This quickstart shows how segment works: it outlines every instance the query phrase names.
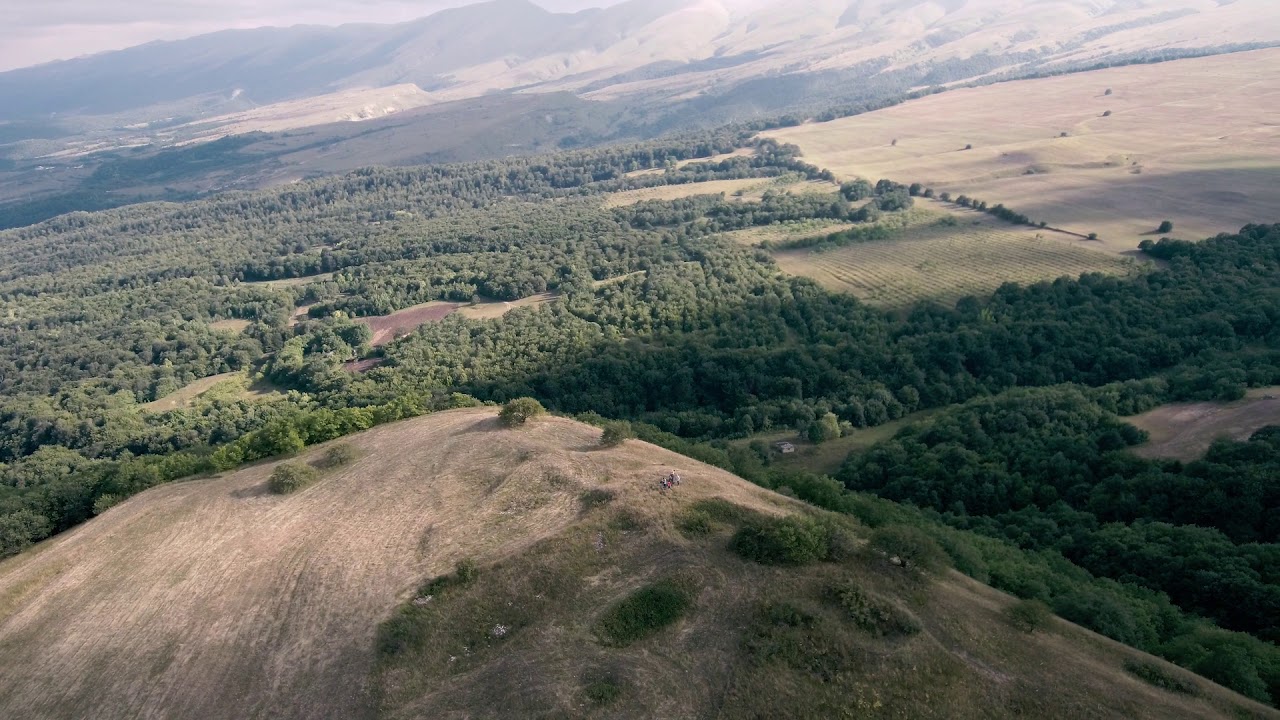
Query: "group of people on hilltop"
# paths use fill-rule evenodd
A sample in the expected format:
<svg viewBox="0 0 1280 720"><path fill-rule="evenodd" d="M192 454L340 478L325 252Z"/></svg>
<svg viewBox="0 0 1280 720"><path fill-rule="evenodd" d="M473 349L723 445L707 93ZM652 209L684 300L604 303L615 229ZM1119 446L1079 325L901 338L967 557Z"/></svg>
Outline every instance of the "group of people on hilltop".
<svg viewBox="0 0 1280 720"><path fill-rule="evenodd" d="M672 471L660 481L660 486L662 490L669 490L681 484L681 477L676 471Z"/></svg>

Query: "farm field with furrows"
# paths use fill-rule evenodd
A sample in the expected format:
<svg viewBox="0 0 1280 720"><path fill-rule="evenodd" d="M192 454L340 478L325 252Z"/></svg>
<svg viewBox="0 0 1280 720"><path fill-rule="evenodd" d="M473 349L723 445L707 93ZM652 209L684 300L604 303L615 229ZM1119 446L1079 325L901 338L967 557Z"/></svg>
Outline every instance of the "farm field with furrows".
<svg viewBox="0 0 1280 720"><path fill-rule="evenodd" d="M1051 231L1013 225L977 212L944 210L940 212L919 212L912 223L887 240L875 240L827 250L806 249L774 251L773 255L781 269L790 274L812 278L827 289L849 293L869 303L887 307L902 307L919 300L953 302L963 296L990 292L1007 281L1025 284L1094 272L1114 274L1130 273L1137 267L1136 261L1094 248L1096 244ZM929 207L940 207L942 203L930 203ZM928 202L917 199L918 206Z"/></svg>
<svg viewBox="0 0 1280 720"><path fill-rule="evenodd" d="M766 135L799 146L808 161L844 177L888 178L1001 204L1039 221L1085 235L1096 232L1106 248L1120 252L1133 250L1142 239L1160 237L1155 231L1164 218L1173 221L1173 236L1194 240L1236 230L1280 208L1280 185L1275 181L1280 162L1280 124L1263 109L1280 103L1280 49L1263 50L959 89L854 117L774 131Z"/></svg>

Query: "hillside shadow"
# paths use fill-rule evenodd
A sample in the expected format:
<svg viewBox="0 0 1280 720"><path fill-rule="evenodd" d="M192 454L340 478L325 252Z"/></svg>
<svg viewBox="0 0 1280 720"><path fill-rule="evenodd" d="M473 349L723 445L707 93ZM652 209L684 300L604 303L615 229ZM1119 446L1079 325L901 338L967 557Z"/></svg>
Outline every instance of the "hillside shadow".
<svg viewBox="0 0 1280 720"><path fill-rule="evenodd" d="M265 496L271 494L267 484L264 482L247 487L237 489L229 493L230 497L237 499L251 499Z"/></svg>
<svg viewBox="0 0 1280 720"><path fill-rule="evenodd" d="M1204 226L1216 226L1216 232L1235 233L1248 224L1280 222L1280 184L1276 183L1280 170L1279 165L1262 168L1199 170L1165 174L1145 173L1097 183L1087 190L1044 194L1042 201L1016 210L1033 218L1062 213L1062 205L1094 209L1094 213L1068 222L1073 230L1088 232L1091 221L1107 222L1107 217L1124 217L1150 224L1152 230L1132 233L1134 248L1141 239L1167 236L1200 241L1202 232L1179 232L1179 218ZM1174 231L1161 233L1153 229L1164 219L1174 220ZM1111 242L1125 238L1102 238Z"/></svg>

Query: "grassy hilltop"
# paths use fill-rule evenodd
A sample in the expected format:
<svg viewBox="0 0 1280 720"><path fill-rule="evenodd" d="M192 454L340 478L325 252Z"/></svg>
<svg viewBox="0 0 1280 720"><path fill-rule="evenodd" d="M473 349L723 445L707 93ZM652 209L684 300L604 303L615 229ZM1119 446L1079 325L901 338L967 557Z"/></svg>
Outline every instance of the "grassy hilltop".
<svg viewBox="0 0 1280 720"><path fill-rule="evenodd" d="M215 477L154 488L0 566L0 713L7 717L704 717L1271 717L1275 713L1179 669L1023 605L1014 619L1013 599L946 568L950 560L927 540L825 513L674 453L634 440L603 450L598 429L562 418L544 418L516 430L500 426L490 408L452 411L380 427L285 462L317 464L314 483L290 495L271 494L266 484L280 462L267 462ZM662 492L657 480L675 469L683 484Z"/></svg>

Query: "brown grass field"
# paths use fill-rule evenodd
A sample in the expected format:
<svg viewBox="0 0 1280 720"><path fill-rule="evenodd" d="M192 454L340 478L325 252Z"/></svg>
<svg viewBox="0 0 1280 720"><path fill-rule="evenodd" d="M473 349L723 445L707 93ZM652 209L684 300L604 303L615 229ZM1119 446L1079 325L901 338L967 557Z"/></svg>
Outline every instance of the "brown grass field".
<svg viewBox="0 0 1280 720"><path fill-rule="evenodd" d="M1005 205L1036 220L1083 234L1097 232L1107 249L1130 251L1165 218L1174 221L1174 236L1198 240L1254 222L1274 222L1280 203L1280 86L1280 48L1146 65L1138 65L947 92L860 116L769 132L769 136L800 146L808 160L843 177L891 178Z"/></svg>
<svg viewBox="0 0 1280 720"><path fill-rule="evenodd" d="M601 451L596 428L552 417L519 430L501 429L491 408L448 412L382 427L347 439L359 458L292 496L267 494L268 462L216 477L157 487L0 565L0 716L18 718L287 718L601 717L583 701L579 688L590 673L607 672L622 678L623 700L606 712L611 717L780 717L796 707L878 708L889 717L1115 717L1152 718L1275 717L1273 712L1156 660L1152 662L1196 684L1197 695L1176 695L1143 683L1119 669L1124 659L1145 656L1063 622L1030 636L1012 629L1000 617L1010 598L954 573L925 587L871 556L789 570L746 563L729 553L723 531L689 538L676 528L692 503L714 497L765 514L800 512L803 506L718 470L641 442ZM860 669L827 684L808 672L746 658L742 633L762 603L782 600L813 610ZM600 645L590 630L599 614L633 589L668 573L682 573L700 587L688 616L658 635L626 650ZM438 632L411 655L377 660L374 631L427 578L447 572L463 557L477 560L480 578L460 595L433 599ZM822 588L837 578L851 579L917 619L923 631L908 638L884 640L853 632L822 602ZM682 487L663 493L655 481L672 468L684 475ZM590 511L581 498L585 490L605 491L606 505ZM513 630L499 643L485 633L505 620ZM299 458L308 462L325 451L317 446Z"/></svg>
<svg viewBox="0 0 1280 720"><path fill-rule="evenodd" d="M952 302L963 296L990 292L1006 282L1030 283L1090 272L1120 274L1135 270L1135 260L1097 249L1097 243L1079 240L1062 233L1009 224L984 213L956 208L937 201L917 199L917 208L911 211L908 224L889 239L859 243L825 251L805 249L773 252L773 256L785 273L811 278L830 290L849 293L871 304L897 308L921 300Z"/></svg>
<svg viewBox="0 0 1280 720"><path fill-rule="evenodd" d="M1249 390L1245 399L1230 403L1199 402L1167 405L1125 420L1149 433L1149 441L1135 450L1137 454L1150 458L1168 458L1188 462L1202 457L1214 441L1220 438L1242 441L1246 440L1256 431L1269 425L1280 424L1280 387Z"/></svg>

